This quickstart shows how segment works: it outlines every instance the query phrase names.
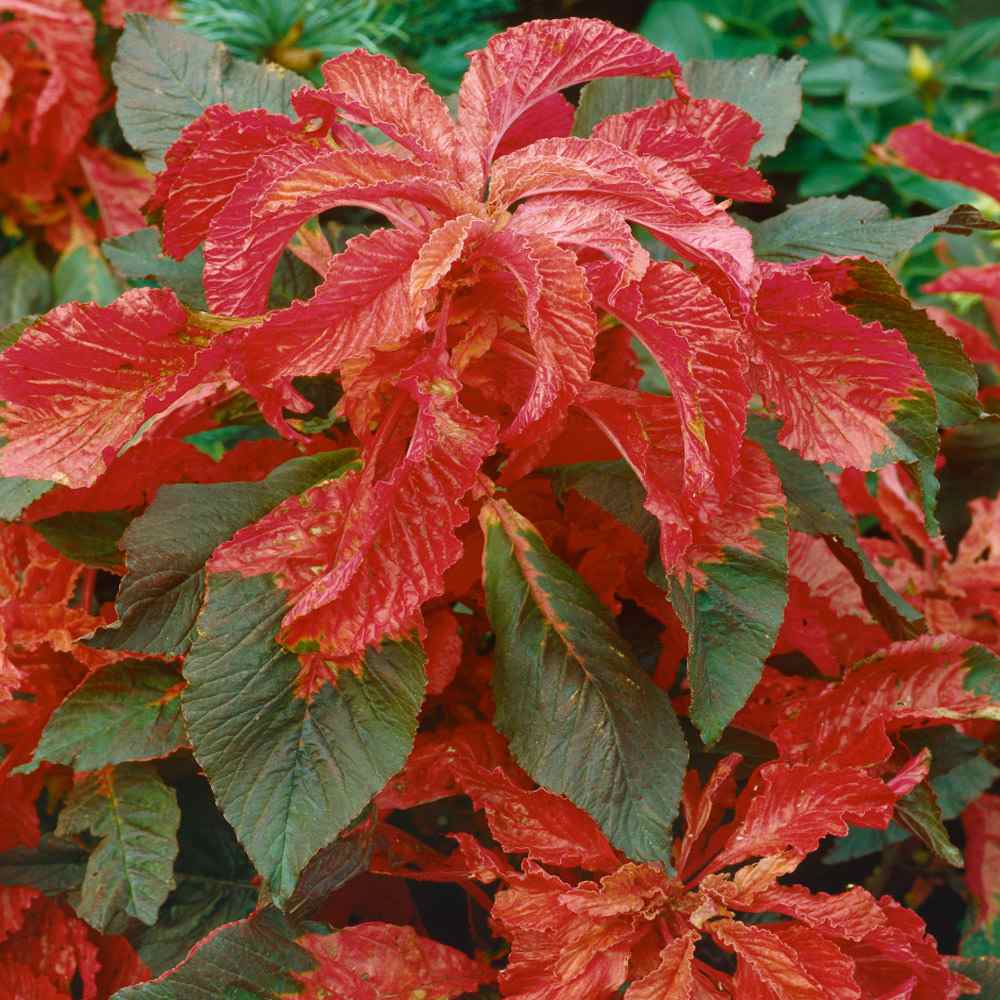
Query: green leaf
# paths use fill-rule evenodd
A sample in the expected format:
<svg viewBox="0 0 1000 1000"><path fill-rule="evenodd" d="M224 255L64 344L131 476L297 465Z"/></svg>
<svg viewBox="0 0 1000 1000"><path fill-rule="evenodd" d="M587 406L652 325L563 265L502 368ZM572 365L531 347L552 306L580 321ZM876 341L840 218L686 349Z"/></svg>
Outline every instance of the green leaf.
<svg viewBox="0 0 1000 1000"><path fill-rule="evenodd" d="M6 326L31 314L44 313L52 304L52 281L48 271L37 259L33 244L24 243L0 258L0 326Z"/></svg>
<svg viewBox="0 0 1000 1000"><path fill-rule="evenodd" d="M949 956L949 962L953 970L980 984L981 990L978 994L964 993L959 1000L996 1000L1000 995L1000 957L985 955L973 957L963 957Z"/></svg>
<svg viewBox="0 0 1000 1000"><path fill-rule="evenodd" d="M691 4L669 0L652 0L636 30L658 46L675 53L680 60L696 58L711 59L713 54L713 33L704 20L699 9Z"/></svg>
<svg viewBox="0 0 1000 1000"><path fill-rule="evenodd" d="M633 77L617 77L592 81L582 88L574 120L573 134L582 137L589 136L594 126L607 117L651 105L661 100L670 99L676 95L670 80Z"/></svg>
<svg viewBox="0 0 1000 1000"><path fill-rule="evenodd" d="M204 565L215 549L240 529L256 521L288 497L348 470L355 456L354 451L340 450L291 460L276 468L262 482L206 484L180 484L161 487L149 508L132 522L122 538L128 569L116 598L120 624L99 633L88 643L97 648L123 650L169 656L183 655L188 649L204 594Z"/></svg>
<svg viewBox="0 0 1000 1000"><path fill-rule="evenodd" d="M303 973L314 967L314 959L296 943L297 931L276 909L268 908L242 920L223 926L197 946L183 962L161 979L125 988L115 993L111 1000L217 1000L221 997L245 997L249 1000L276 1000L300 994L300 985L293 973Z"/></svg>
<svg viewBox="0 0 1000 1000"><path fill-rule="evenodd" d="M0 521L14 521L18 519L25 509L55 486L52 482L15 477L0 478Z"/></svg>
<svg viewBox="0 0 1000 1000"><path fill-rule="evenodd" d="M968 423L979 418L981 410L977 397L978 383L975 368L965 355L960 342L943 331L924 311L912 305L890 272L881 264L866 260L851 262L850 271L855 287L834 296L851 314L866 323L875 321L901 332L910 350L918 359L934 391L940 426L947 427Z"/></svg>
<svg viewBox="0 0 1000 1000"><path fill-rule="evenodd" d="M102 250L114 269L125 278L140 281L150 280L174 290L180 300L193 309L207 310L203 286L204 258L202 248L197 248L179 262L162 253L159 231L153 226L102 242Z"/></svg>
<svg viewBox="0 0 1000 1000"><path fill-rule="evenodd" d="M177 833L180 817L175 792L164 783L152 764L130 763L91 774L76 784L61 812L56 831L59 836L88 831L101 840L90 857L76 912L95 929L122 932L126 916L153 925L160 907L174 885L173 866L177 851Z"/></svg>
<svg viewBox="0 0 1000 1000"><path fill-rule="evenodd" d="M808 171L801 179L797 189L799 196L807 198L839 194L852 188L867 178L872 170L865 163L852 163L841 160L832 160Z"/></svg>
<svg viewBox="0 0 1000 1000"><path fill-rule="evenodd" d="M193 775L178 783L176 790L181 811L181 821L178 834L179 852L175 868L176 887L161 907L156 924L141 931L135 942L141 958L156 976L181 963L192 947L217 927L245 917L254 910L258 895L257 888L252 883L255 873L232 830L219 811L207 782L202 775Z"/></svg>
<svg viewBox="0 0 1000 1000"><path fill-rule="evenodd" d="M760 123L764 134L752 149L751 160L775 156L781 152L802 112L801 79L806 63L798 57L782 59L766 55L758 55L748 59L703 61L695 59L684 66L684 75L693 96L700 98L714 98L738 105Z"/></svg>
<svg viewBox="0 0 1000 1000"><path fill-rule="evenodd" d="M30 763L21 767L18 772L31 772L43 761L69 765L79 772L95 770L112 764L165 757L186 744L180 699L181 678L176 671L162 664L146 661L127 660L107 666L89 677L55 710L46 726Z"/></svg>
<svg viewBox="0 0 1000 1000"><path fill-rule="evenodd" d="M859 587L868 610L895 639L913 638L923 630L922 616L903 599L876 570L859 544L857 524L843 506L836 488L819 465L803 458L776 442L781 423L751 413L748 417L748 437L763 447L777 472L788 502L789 527L826 540L834 554L852 574Z"/></svg>
<svg viewBox="0 0 1000 1000"><path fill-rule="evenodd" d="M109 511L105 512L67 512L34 522L32 526L54 548L74 561L101 568L114 568L122 565L123 558L119 548L119 543L125 530L132 519L131 511Z"/></svg>
<svg viewBox="0 0 1000 1000"><path fill-rule="evenodd" d="M635 662L633 653L615 629L608 612L579 577L549 551L533 527L503 501L485 507L482 517L486 540L484 575L488 611L497 639L494 687L497 728L508 738L515 760L541 785L564 796L594 817L613 844L633 859L662 861L669 869L672 834L688 752L670 702Z"/></svg>
<svg viewBox="0 0 1000 1000"><path fill-rule="evenodd" d="M255 64L233 58L224 47L188 33L164 21L141 14L128 14L111 73L118 90L116 113L127 142L141 153L152 171L163 170L163 155L185 126L197 118L210 104L227 103L234 112L260 107L273 112L291 114L290 99L292 91L308 83L305 79L283 68Z"/></svg>
<svg viewBox="0 0 1000 1000"><path fill-rule="evenodd" d="M361 819L331 844L319 851L302 871L295 890L284 909L291 919L305 919L325 903L330 894L358 874L367 871L373 850L377 815L374 807L370 805Z"/></svg>
<svg viewBox="0 0 1000 1000"><path fill-rule="evenodd" d="M48 895L56 895L79 888L83 884L89 855L77 843L48 834L43 834L37 847L33 848L21 847L0 853L0 885L25 886L35 888Z"/></svg>
<svg viewBox="0 0 1000 1000"><path fill-rule="evenodd" d="M894 810L894 817L903 827L923 841L936 857L953 867L960 868L964 866L964 859L961 852L952 842L945 827L941 809L931 784L925 780L912 789L909 793L897 801Z"/></svg>
<svg viewBox="0 0 1000 1000"><path fill-rule="evenodd" d="M698 565L695 572L703 578L696 585L694 573L683 582L673 577L667 586L670 600L689 637L687 668L692 694L690 716L707 744L715 741L746 701L761 676L764 660L770 655L782 624L787 597L787 549L788 527L784 512L775 510L762 517L754 534L757 544L756 552L726 545L722 561L708 561Z"/></svg>
<svg viewBox="0 0 1000 1000"><path fill-rule="evenodd" d="M817 198L792 206L778 215L759 223L742 221L752 234L755 254L763 259L784 263L801 261L821 256L866 256L888 261L911 249L930 233L943 231L967 233L975 229L994 229L997 225L982 218L978 211L968 205L960 205L921 217L909 219L892 219L887 206L856 196Z"/></svg>
<svg viewBox="0 0 1000 1000"><path fill-rule="evenodd" d="M209 577L207 600L184 669L188 684L183 696L184 712L196 756L210 782L219 805L280 907L288 902L306 865L346 827L405 761L411 749L425 686L422 652L414 643L387 643L366 653L361 677L341 670L335 687L325 683L309 702L298 696L299 658L273 641L285 611L285 595L268 576L244 578L232 573Z"/></svg>
<svg viewBox="0 0 1000 1000"><path fill-rule="evenodd" d="M23 333L40 318L38 314L29 314L7 325L0 330L0 351L6 350L18 341Z"/></svg>
<svg viewBox="0 0 1000 1000"><path fill-rule="evenodd" d="M97 247L89 245L80 245L64 254L57 264L53 273L54 304L63 304L71 301L92 302L105 306L115 300L125 287L113 274Z"/></svg>

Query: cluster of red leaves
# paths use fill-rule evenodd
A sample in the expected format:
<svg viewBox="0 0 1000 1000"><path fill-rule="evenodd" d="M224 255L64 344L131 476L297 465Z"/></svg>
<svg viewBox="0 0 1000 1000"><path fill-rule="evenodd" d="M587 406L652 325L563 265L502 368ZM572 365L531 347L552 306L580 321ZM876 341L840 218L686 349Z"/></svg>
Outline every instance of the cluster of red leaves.
<svg viewBox="0 0 1000 1000"><path fill-rule="evenodd" d="M37 847L50 809L90 777L54 763L21 775L53 713L79 686L129 655L80 642L116 617L96 592L96 573L54 551L31 526L65 513L142 512L164 484L258 482L288 457L356 447L361 463L284 501L213 549L208 575L269 576L286 597L275 638L301 665L294 696L308 704L349 670L365 682L365 651L416 632L424 645L428 693L413 754L375 801L368 869L324 900L320 913L342 929L297 936L312 962L292 996L367 999L458 996L493 981L515 1000L647 1000L954 1000L978 987L953 970L915 912L857 886L837 895L813 892L794 875L826 837L889 826L900 801L926 782L930 756L909 750L902 734L945 723L989 739L1000 716L1000 690L968 682L982 645L1000 653L993 546L998 500L977 499L970 531L954 556L927 528L923 506L899 463L915 463L912 422L935 407L927 378L900 331L857 319L835 297L851 261L763 262L720 199L767 200L771 189L747 164L761 128L736 106L689 96L676 58L602 22L573 20L523 24L472 56L455 119L428 86L387 58L352 52L324 66L325 87L294 94L296 117L213 106L187 127L167 154L149 210L162 214L164 250L179 259L203 244L208 314L187 309L169 289L132 289L108 307L71 303L43 317L0 357L0 393L6 401L0 473L55 484L3 532L0 634L0 731L5 849ZM475 513L488 525L508 503L615 616L634 605L660 629L653 680L684 714L701 693L678 673L690 642L663 590L646 575L647 541L601 506L553 485L552 468L625 459L660 532L652 554L661 575L701 593L729 558L762 554L761 526L787 520L786 494L764 449L744 436L752 399L783 421L778 441L801 458L842 468L836 484L849 512L877 518L883 535L858 544L924 616L930 634L900 642L873 613L857 580L822 539L791 531L788 548L788 601L774 653L800 653L818 670L805 678L770 665L733 723L774 746L762 763L731 753L683 779L681 835L662 830L674 868L624 856L587 812L529 778L492 725L494 660ZM69 998L74 977L94 1000L150 976L126 938L98 934L34 889L0 888L0 978L15 996ZM589 79L627 75L672 78L677 96L603 121L588 138L571 137L572 110L559 91ZM452 882L465 890L481 947L474 959L423 934L408 884ZM185 442L247 396L284 439L243 442L215 463ZM990 870L999 828L995 799L986 796L967 810L969 886L985 922L996 912ZM389 222L335 253L308 225L317 214L345 205L366 207ZM268 311L270 280L286 248L320 274L313 297ZM475 820L435 846L405 819L457 795L470 801ZM337 374L339 423L311 435L296 379ZM639 390L636 337L671 387L669 397ZM232 924L215 930L157 984L194 969ZM671 252L651 255L632 229L638 225ZM38 16L35 4L10 2L18 17ZM49 107L40 89L33 121ZM865 475L881 468L873 494Z"/></svg>
<svg viewBox="0 0 1000 1000"><path fill-rule="evenodd" d="M97 24L82 0L5 0L0 6L4 19L0 27L0 208L9 225L36 230L59 251L71 241L123 235L145 224L141 211L151 192L151 177L140 162L89 141L88 133L97 115L113 106L113 94L99 67L95 46ZM144 10L164 16L170 8L169 0L106 0L100 12L105 25L121 28L125 11ZM100 223L84 214L84 204L93 199L100 213Z"/></svg>

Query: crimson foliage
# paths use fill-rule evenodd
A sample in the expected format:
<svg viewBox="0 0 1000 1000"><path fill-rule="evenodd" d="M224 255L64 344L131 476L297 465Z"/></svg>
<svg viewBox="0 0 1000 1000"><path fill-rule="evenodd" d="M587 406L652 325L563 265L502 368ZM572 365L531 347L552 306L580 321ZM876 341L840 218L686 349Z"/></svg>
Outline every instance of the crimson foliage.
<svg viewBox="0 0 1000 1000"><path fill-rule="evenodd" d="M107 305L71 302L5 331L2 357L0 724L5 821L0 833L0 981L14 997L458 998L685 1000L954 1000L996 975L995 965L951 965L912 908L858 886L815 892L815 852L854 858L915 836L929 857L926 890L966 865L971 947L988 954L998 941L995 861L1000 817L986 754L1000 716L997 499L975 498L967 533L949 550L936 522L940 429L946 444L990 423L975 375L1000 357L986 329L909 303L885 263L931 231L989 227L971 206L894 224L856 201L806 203L756 226L731 214L731 200L768 201L755 148L781 149L795 111L779 104L765 124L714 95L710 66L690 89L675 57L600 20L524 23L473 54L453 113L426 83L386 57L355 51L326 62L320 89L238 61L158 20L130 16L115 65L120 125L157 175L146 213L157 224L106 244L126 275L150 278ZM883 154L942 177L934 135L920 125L893 134ZM416 904L421 882L453 885L464 933L447 935ZM997 158L962 146L963 182L997 194ZM933 290L997 294L992 270L949 273ZM767 62L749 86L792 95L787 70ZM965 859L944 822L963 813ZM574 107L561 92L591 80Z"/></svg>

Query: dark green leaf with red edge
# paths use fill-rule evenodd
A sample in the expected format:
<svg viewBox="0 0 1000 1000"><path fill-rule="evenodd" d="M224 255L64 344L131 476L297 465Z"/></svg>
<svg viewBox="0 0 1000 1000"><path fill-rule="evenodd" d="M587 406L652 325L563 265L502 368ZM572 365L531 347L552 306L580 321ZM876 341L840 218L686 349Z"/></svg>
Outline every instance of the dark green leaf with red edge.
<svg viewBox="0 0 1000 1000"><path fill-rule="evenodd" d="M820 465L805 459L777 442L780 424L756 413L748 416L748 436L765 450L781 480L782 488L787 498L790 529L827 539L833 552L849 569L859 586L867 608L891 635L900 639L914 636L923 629L922 616L897 593L880 574L858 542L859 531L854 519L845 509L836 488Z"/></svg>
<svg viewBox="0 0 1000 1000"><path fill-rule="evenodd" d="M782 624L787 596L787 549L788 529L782 491L763 451L747 441L735 479L734 495L711 524L702 526L692 551L686 556L686 572L668 579L669 597L689 637L687 670L692 692L690 716L707 744L715 741L749 697L761 674L764 659L770 654Z"/></svg>
<svg viewBox="0 0 1000 1000"><path fill-rule="evenodd" d="M203 776L193 773L175 784L182 817L178 834L179 852L175 868L176 886L161 907L156 924L139 932L133 940L142 958L155 977L179 964L194 945L220 925L242 919L254 910L258 900L258 889L254 882L255 871L214 801L210 787Z"/></svg>
<svg viewBox="0 0 1000 1000"><path fill-rule="evenodd" d="M152 981L124 989L115 994L113 1000L217 1000L221 997L238 997L242 1000L274 1000L295 995L300 988L294 974L307 972L316 964L309 954L295 942L299 932L275 908L267 908L241 920L220 926L197 945L181 964Z"/></svg>
<svg viewBox="0 0 1000 1000"><path fill-rule="evenodd" d="M116 601L120 624L99 633L89 644L101 649L115 649L168 656L182 655L190 646L196 619L204 597L205 564L215 549L240 529L260 519L282 501L322 481L332 479L353 467L355 451L339 450L290 460L272 471L265 480L250 483L182 484L161 487L149 508L131 524L122 541L128 567Z"/></svg>
<svg viewBox="0 0 1000 1000"><path fill-rule="evenodd" d="M0 853L0 885L33 887L49 895L55 895L79 888L83 882L89 858L87 852L76 843L50 834L43 834L37 847L19 847Z"/></svg>
<svg viewBox="0 0 1000 1000"><path fill-rule="evenodd" d="M95 770L111 764L164 757L187 744L179 697L184 683L176 670L156 662L128 660L107 666L91 676L64 701L49 719L31 762L18 770L32 771L44 761L69 765L81 772Z"/></svg>
<svg viewBox="0 0 1000 1000"><path fill-rule="evenodd" d="M60 836L87 831L100 840L89 859L77 909L79 915L96 929L121 933L131 916L149 925L155 923L160 906L174 886L173 867L178 849L176 836L180 818L175 792L166 785L152 764L131 763L93 773L78 780L60 814L56 832Z"/></svg>
<svg viewBox="0 0 1000 1000"><path fill-rule="evenodd" d="M974 229L997 228L970 205L960 205L927 215L909 219L892 219L886 205L857 196L813 198L790 207L783 212L760 223L744 222L753 234L755 252L761 259L783 263L809 260L823 256L876 258L887 262L917 245L928 233L944 231L967 234Z"/></svg>
<svg viewBox="0 0 1000 1000"><path fill-rule="evenodd" d="M897 801L894 816L901 825L923 841L936 857L953 867L961 868L965 865L962 853L953 843L944 825L942 811L933 787L926 779Z"/></svg>
<svg viewBox="0 0 1000 1000"><path fill-rule="evenodd" d="M123 556L119 549L119 543L125 530L132 519L132 511L104 511L100 512L68 512L34 522L33 527L54 548L71 559L94 567L111 569L122 566Z"/></svg>
<svg viewBox="0 0 1000 1000"><path fill-rule="evenodd" d="M978 381L974 367L963 352L961 342L944 331L926 313L909 302L897 281L882 264L860 259L838 266L847 271L834 278L834 297L854 316L866 323L874 321L901 332L909 349L919 361L935 394L940 426L949 427L976 421L982 412L976 396ZM823 264L810 270L815 277L823 277Z"/></svg>
<svg viewBox="0 0 1000 1000"><path fill-rule="evenodd" d="M498 638L494 682L497 727L509 740L514 759L543 787L564 795L596 820L613 844L631 857L670 863L671 828L677 812L687 749L668 697L654 686L635 661L632 651L616 631L607 612L583 581L548 550L534 528L503 501L486 505L481 519L486 537L484 576L489 616Z"/></svg>
<svg viewBox="0 0 1000 1000"><path fill-rule="evenodd" d="M111 72L119 92L115 110L127 142L142 153L150 169L162 170L164 154L183 129L211 104L226 103L235 111L259 107L280 113L291 113L291 92L308 82L285 68L253 64L232 57L222 46L143 14L128 14Z"/></svg>
<svg viewBox="0 0 1000 1000"><path fill-rule="evenodd" d="M274 639L286 610L285 596L269 575L247 578L234 574L213 574L208 580L208 595L183 672L189 684L183 695L184 714L197 758L212 786L218 803L279 905L288 904L301 873L316 853L329 845L403 764L412 747L425 684L422 653L413 642L390 642L366 652L360 677L343 669L333 684L323 684L308 701L299 695L301 665L298 656L278 646Z"/></svg>
<svg viewBox="0 0 1000 1000"><path fill-rule="evenodd" d="M561 496L564 491L573 490L602 508L636 533L646 542L652 555L658 549L659 524L644 505L646 497L642 484L627 462L611 460L572 464L544 470L553 480L555 488Z"/></svg>

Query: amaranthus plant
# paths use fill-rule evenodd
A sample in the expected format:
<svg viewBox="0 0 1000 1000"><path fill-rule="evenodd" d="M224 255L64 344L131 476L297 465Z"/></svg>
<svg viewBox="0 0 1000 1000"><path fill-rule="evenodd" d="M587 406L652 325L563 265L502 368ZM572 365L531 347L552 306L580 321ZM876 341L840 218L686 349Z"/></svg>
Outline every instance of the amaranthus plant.
<svg viewBox="0 0 1000 1000"><path fill-rule="evenodd" d="M248 997L608 999L937 1000L975 993L996 967L952 967L913 909L859 886L815 892L814 855L826 839L903 824L945 865L962 866L931 781L979 757L1000 716L1000 667L989 630L941 629L890 585L837 490L870 472L897 486L909 519L934 538L939 430L979 420L976 373L957 342L910 304L882 262L932 231L987 226L968 205L896 224L853 203L794 208L750 230L729 213L732 200L767 202L772 191L753 166L758 143L779 148L795 120L794 90L777 62L755 80L775 106L764 128L741 108L712 96L709 73L693 95L675 56L600 20L527 22L473 53L454 117L428 84L387 57L356 50L324 63L322 87L238 61L151 18L131 17L114 67L123 133L158 172L146 228L109 246L128 274L155 280L105 306L73 302L6 333L0 365L4 604L0 768L9 820L2 828L0 974L16 995L140 998ZM836 583L848 628L804 616L803 552ZM345 245L336 230L346 208L368 221ZM450 902L450 923L422 895L428 881ZM590 80L576 107L561 93Z"/></svg>

